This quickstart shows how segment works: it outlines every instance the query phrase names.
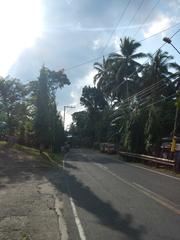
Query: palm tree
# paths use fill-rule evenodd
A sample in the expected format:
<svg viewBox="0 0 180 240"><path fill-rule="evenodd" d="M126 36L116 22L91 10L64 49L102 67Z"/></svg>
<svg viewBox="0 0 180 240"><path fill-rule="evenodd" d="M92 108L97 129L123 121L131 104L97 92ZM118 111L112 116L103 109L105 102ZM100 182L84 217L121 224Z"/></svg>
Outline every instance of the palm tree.
<svg viewBox="0 0 180 240"><path fill-rule="evenodd" d="M108 57L106 60L103 56L103 62L101 63L96 62L94 63L94 67L97 71L97 73L94 77L94 84L97 84L97 88L101 90L107 98L112 99L111 88L112 90L113 81L112 76L114 76L114 71L113 67L110 62Z"/></svg>
<svg viewBox="0 0 180 240"><path fill-rule="evenodd" d="M141 87L145 88L152 85L153 84L157 84L156 87L156 91L154 87L152 90L153 96L159 96L163 95L165 96L171 94L175 91L174 85L172 81L172 74L169 70L170 67L172 67L172 63L169 61L173 59L173 57L172 56L167 53L169 52L163 52L160 48L156 53L155 55L149 54L147 54L147 55L149 59L149 63L146 64L142 72L142 76Z"/></svg>
<svg viewBox="0 0 180 240"><path fill-rule="evenodd" d="M180 90L180 65L177 64L177 63L173 63L169 65L174 68L174 69L177 71L170 76L174 79L174 84L177 90Z"/></svg>
<svg viewBox="0 0 180 240"><path fill-rule="evenodd" d="M129 78L133 78L134 82L133 86L135 86L138 78L137 69L142 65L136 60L146 57L146 54L139 52L137 53L138 48L142 45L141 44L133 39L128 38L130 37L125 37L124 39L120 39L120 54L116 53L114 53L110 54L109 58L111 62L112 65L116 67L116 70L114 78L114 90L119 93L120 93L120 97L125 97L125 86L124 82L126 81L128 85L128 82ZM130 91L133 94L133 90L131 86Z"/></svg>
<svg viewBox="0 0 180 240"><path fill-rule="evenodd" d="M97 87L101 87L99 86L103 85L104 81L106 80L107 74L107 63L105 58L103 56L103 60L102 64L97 62L94 63L94 68L98 71L96 75L94 77L94 84L98 83L97 84Z"/></svg>

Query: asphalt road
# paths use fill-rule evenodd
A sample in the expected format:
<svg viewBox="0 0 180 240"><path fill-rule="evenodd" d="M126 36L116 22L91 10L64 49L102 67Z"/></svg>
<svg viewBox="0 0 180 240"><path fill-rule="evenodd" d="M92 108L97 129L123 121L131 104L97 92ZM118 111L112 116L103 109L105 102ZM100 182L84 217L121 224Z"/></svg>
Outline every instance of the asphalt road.
<svg viewBox="0 0 180 240"><path fill-rule="evenodd" d="M65 159L63 174L56 172L50 180L56 187L59 191L64 193L64 215L68 229L69 239L75 240L79 239L83 240L87 239L96 240L128 240L180 240L180 179L150 170L144 166L131 163L127 163L113 159L113 157L87 150L76 149L70 151L67 155Z"/></svg>

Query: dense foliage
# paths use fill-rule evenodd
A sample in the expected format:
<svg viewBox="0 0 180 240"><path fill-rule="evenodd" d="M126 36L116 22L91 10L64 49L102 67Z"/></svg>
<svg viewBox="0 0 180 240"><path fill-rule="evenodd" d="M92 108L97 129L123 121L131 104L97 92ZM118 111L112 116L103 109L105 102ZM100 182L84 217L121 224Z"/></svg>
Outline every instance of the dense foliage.
<svg viewBox="0 0 180 240"><path fill-rule="evenodd" d="M111 53L105 60L104 56L102 63L96 62L93 67L98 71L94 77L95 87L91 87L85 86L82 92L81 103L86 109L81 112L77 112L73 114L73 123L70 130L75 139L80 138L81 140L78 144L89 146L102 142L113 142L123 149L134 152L148 152L157 151L160 147L161 138L171 136L173 129L177 102L180 83L180 67L167 52L160 50L153 54L138 52L141 44L132 39L126 37L120 40L120 53ZM180 133L180 121L177 121L177 125L176 134ZM145 64L142 64L142 58Z"/></svg>
<svg viewBox="0 0 180 240"><path fill-rule="evenodd" d="M1 138L4 136L13 138L20 143L30 146L49 148L53 151L58 151L64 143L65 135L61 116L60 115L57 110L56 101L56 90L70 84L69 80L63 70L57 72L49 70L47 67L43 66L40 71L40 74L37 80L29 82L28 84L24 84L18 80L8 77L4 78L0 77L0 132Z"/></svg>

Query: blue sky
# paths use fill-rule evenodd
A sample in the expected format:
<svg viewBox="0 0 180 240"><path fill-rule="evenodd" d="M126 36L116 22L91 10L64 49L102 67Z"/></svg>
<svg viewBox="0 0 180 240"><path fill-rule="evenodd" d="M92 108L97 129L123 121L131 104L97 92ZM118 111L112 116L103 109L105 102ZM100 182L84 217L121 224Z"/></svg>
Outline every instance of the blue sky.
<svg viewBox="0 0 180 240"><path fill-rule="evenodd" d="M57 93L57 102L59 110L62 110L64 105L72 105L76 106L75 112L82 108L79 103L82 87L87 84L93 86L93 78L95 71L93 68L93 61L80 67L70 68L74 66L100 56L105 55L113 51L118 51L119 37L129 36L139 41L180 22L180 0L143 0L131 0L125 12L124 12L129 0L25 0L13 0L13 5L11 0L4 1L0 0L0 29L3 36L0 40L0 75L4 76L9 74L20 79L24 82L36 79L39 73L40 67L44 64L52 70L58 70L64 68L71 82L70 86L64 88ZM162 44L162 37L166 36L170 36L180 28L180 24L163 33L142 42L141 51L154 53ZM180 62L179 56L171 46L165 45L162 50L166 50L175 57L175 61ZM180 49L180 32L172 39L175 46ZM67 125L71 120L70 114L75 110L70 110L67 114ZM139 6L139 10L131 23L130 21L136 12Z"/></svg>

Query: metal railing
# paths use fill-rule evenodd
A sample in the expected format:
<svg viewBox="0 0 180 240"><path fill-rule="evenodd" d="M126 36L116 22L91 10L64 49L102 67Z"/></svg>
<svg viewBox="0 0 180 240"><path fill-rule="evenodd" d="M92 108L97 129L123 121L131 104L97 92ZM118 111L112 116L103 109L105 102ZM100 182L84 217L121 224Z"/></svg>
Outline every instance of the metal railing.
<svg viewBox="0 0 180 240"><path fill-rule="evenodd" d="M152 156L141 154L131 153L127 152L119 151L119 154L126 157L129 157L144 160L142 161L147 161L155 163L161 165L170 166L174 168L174 170L176 166L176 162L177 161L168 159Z"/></svg>

